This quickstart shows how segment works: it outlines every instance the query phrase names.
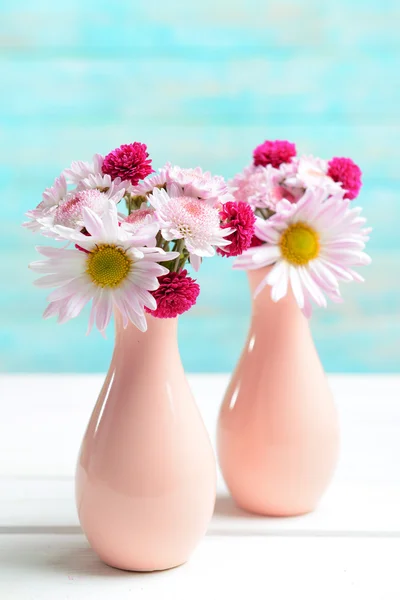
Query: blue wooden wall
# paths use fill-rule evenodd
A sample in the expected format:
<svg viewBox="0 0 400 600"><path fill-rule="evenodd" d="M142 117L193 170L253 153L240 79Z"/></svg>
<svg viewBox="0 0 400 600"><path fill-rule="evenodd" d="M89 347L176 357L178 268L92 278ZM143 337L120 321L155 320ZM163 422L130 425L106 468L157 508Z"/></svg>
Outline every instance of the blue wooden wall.
<svg viewBox="0 0 400 600"><path fill-rule="evenodd" d="M35 257L33 237L19 226L24 211L38 203L42 191L72 159L89 159L94 152L104 153L124 142L139 140L147 143L156 167L168 160L183 166L198 165L229 177L249 161L253 146L270 137L296 141L300 150L322 156L351 155L363 168L365 185L360 199L374 231L369 247L374 262L364 273L368 282L344 288L345 305L317 311L311 324L325 368L330 371L392 372L400 369L400 195L399 191L400 97L399 31L400 3L396 0L205 0L192 2L144 0L1 0L0 30L1 64L0 182L1 188L0 253L0 371L100 371L106 369L112 349L112 330L106 343L95 333L85 339L85 316L62 326L41 319L45 295L31 286L33 277L26 264ZM231 271L229 260L206 260L198 277L203 292L195 309L181 320L180 341L185 367L191 371L229 371L236 362L248 324L249 302L245 275Z"/></svg>

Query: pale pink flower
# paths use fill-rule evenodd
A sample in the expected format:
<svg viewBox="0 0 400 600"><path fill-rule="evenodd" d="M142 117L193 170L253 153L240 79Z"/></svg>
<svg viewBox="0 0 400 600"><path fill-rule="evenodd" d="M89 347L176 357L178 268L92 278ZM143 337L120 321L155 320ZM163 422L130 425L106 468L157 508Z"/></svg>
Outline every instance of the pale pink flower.
<svg viewBox="0 0 400 600"><path fill-rule="evenodd" d="M228 187L225 179L221 176L212 176L210 172L204 172L200 167L194 168L184 169L178 166L173 166L169 165L166 172L167 183L170 184L176 183L181 187L184 195L207 201L207 203L214 207L219 203L223 203L230 199L226 197L228 193Z"/></svg>
<svg viewBox="0 0 400 600"><path fill-rule="evenodd" d="M122 198L126 190L117 182L111 182L101 190L94 186L85 187L83 181L75 189L68 191L65 175L61 175L54 183L52 187L45 190L42 202L33 210L25 214L32 220L23 225L33 231L39 231L47 237L58 237L54 232L54 225L62 225L73 228L82 229L83 225L82 210L86 207L101 215L106 207L109 200L113 200L117 204Z"/></svg>
<svg viewBox="0 0 400 600"><path fill-rule="evenodd" d="M134 186L130 189L130 193L134 196L146 196L151 193L152 193L155 188L164 188L167 183L167 171L170 166L169 163L160 169L158 173L151 175L147 177L141 182L138 185Z"/></svg>
<svg viewBox="0 0 400 600"><path fill-rule="evenodd" d="M309 155L311 156L302 156L298 158L294 158L292 162L296 170L294 174L289 174L286 178L285 183L297 196L301 197L306 189L311 187L324 188L327 197L332 194L341 193L342 189L340 183L334 181L331 177L327 175L328 167L328 161Z"/></svg>
<svg viewBox="0 0 400 600"><path fill-rule="evenodd" d="M285 186L285 179L294 172L292 163L283 163L279 168L275 168L268 164L266 167L251 165L247 167L233 178L230 183L230 188L236 201L243 201L249 203L255 211L257 208L275 211L277 203L286 198L290 201L295 201L295 197L290 189Z"/></svg>
<svg viewBox="0 0 400 600"><path fill-rule="evenodd" d="M99 174L91 174L89 175L78 183L77 188L78 190L87 189L97 189L100 191L109 193L109 195L113 195L117 192L123 191L122 197L125 193L125 192L130 190L132 186L129 181L121 181L120 177L112 180L110 175L98 173Z"/></svg>
<svg viewBox="0 0 400 600"><path fill-rule="evenodd" d="M65 169L62 173L68 183L77 184L82 180L89 177L91 175L95 175L102 174L102 165L104 160L103 156L99 154L95 154L93 157L92 162L82 161L73 161L70 167Z"/></svg>
<svg viewBox="0 0 400 600"><path fill-rule="evenodd" d="M160 224L157 215L156 210L152 207L147 206L146 204L142 204L140 208L132 212L126 217L121 215L121 227L132 234L137 234L138 231L143 230L143 226L152 226L154 233L148 243L149 246L156 246L156 236L160 229Z"/></svg>
<svg viewBox="0 0 400 600"><path fill-rule="evenodd" d="M202 257L210 257L215 255L217 248L225 247L231 243L225 238L235 230L231 228L220 228L219 210L197 198L185 195L180 185L175 183L168 186L167 192L163 189L154 189L153 194L149 196L149 202L156 209L161 228L161 233L165 240L171 241L177 239L184 239L186 247L190 254L190 262L196 271L200 266Z"/></svg>
<svg viewBox="0 0 400 600"><path fill-rule="evenodd" d="M121 312L124 328L131 321L142 331L147 330L145 307L155 311L156 302L151 292L157 289L159 285L158 278L170 271L157 263L175 259L180 255L176 252L166 253L159 248L144 246L149 240L149 228L145 229L134 235L119 226L116 203L109 201L106 210L101 218L89 208L83 208L83 221L89 237L73 229L55 225L55 230L60 237L79 246L74 249L43 247L36 248L47 260L33 262L30 266L34 271L45 274L34 283L40 287L57 287L48 297L49 303L43 317L57 316L59 322L64 322L77 316L88 302L92 299L92 306L89 320L89 332L94 323L100 331L104 332L110 320L114 305Z"/></svg>
<svg viewBox="0 0 400 600"><path fill-rule="evenodd" d="M342 192L327 199L324 188L309 188L295 205L283 199L277 206L277 213L266 221L258 218L256 222L255 233L257 237L266 243L248 250L235 261L235 268L244 269L256 269L274 264L256 291L256 296L267 284L272 287L271 294L272 300L276 302L287 295L289 284L299 306L308 318L311 314L312 310L311 300L320 306L326 306L326 296L335 302L340 302L339 281L363 281L362 277L352 269L356 266L369 264L371 258L363 252L370 230L364 228L365 219L360 216L361 208L350 208L350 202L343 199Z"/></svg>
<svg viewBox="0 0 400 600"><path fill-rule="evenodd" d="M28 211L25 215L31 220L22 224L27 228L34 232L41 231L44 227L40 220L48 217L67 196L67 183L64 175L59 176L61 177L55 179L53 185L45 190L42 195L42 200L35 209Z"/></svg>

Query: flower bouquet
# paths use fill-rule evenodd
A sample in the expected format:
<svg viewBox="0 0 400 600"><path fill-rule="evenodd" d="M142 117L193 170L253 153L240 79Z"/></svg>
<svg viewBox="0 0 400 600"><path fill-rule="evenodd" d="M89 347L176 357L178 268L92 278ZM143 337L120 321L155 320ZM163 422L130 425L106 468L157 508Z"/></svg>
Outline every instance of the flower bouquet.
<svg viewBox="0 0 400 600"><path fill-rule="evenodd" d="M34 283L40 287L57 287L50 295L44 317L57 316L59 322L64 322L78 315L86 304L92 299L89 329L95 324L102 333L107 328L114 306L120 312L125 328L130 321L143 331L147 328L145 311L158 318L172 318L190 309L199 294L199 285L189 276L185 267L188 262L197 272L203 258L212 256L217 252L231 256L237 255L250 246L255 219L249 206L232 200L223 178L203 172L200 168L184 169L168 164L154 176L146 145L137 142L119 147L106 156L95 155L91 163L78 161L65 170L43 194L42 202L27 214L30 220L24 226L68 245L60 248L41 246L36 248L46 259L30 264L32 270L45 274ZM118 210L122 204L126 206L126 214Z"/></svg>
<svg viewBox="0 0 400 600"><path fill-rule="evenodd" d="M320 306L326 306L326 296L336 303L342 301L339 289L339 281L363 281L362 277L353 270L353 266L366 265L371 261L363 251L370 230L365 228L365 219L360 216L361 208L350 207L350 201L356 198L361 187L361 170L351 159L336 157L328 161L310 156L296 157L295 145L284 141L266 142L254 150L254 163L231 181L235 198L240 201L247 201L256 214L256 232L252 242L253 247L236 260L235 268L257 269L274 264L255 291L256 295L268 284L271 288L272 299L276 303L287 294L289 285L299 306L307 317L311 315L313 302Z"/></svg>
<svg viewBox="0 0 400 600"><path fill-rule="evenodd" d="M253 298L252 319L246 345L223 402L219 420L219 459L226 482L239 505L252 512L274 515L292 515L312 511L331 478L336 462L338 442L337 417L324 373L314 346L306 317L311 317L313 304L326 307L328 299L341 303L340 282L364 281L353 267L369 264L370 258L364 251L369 232L359 209L352 204L361 189L361 169L349 158L334 158L328 161L311 156L297 156L295 145L286 141L266 141L254 150L253 163L232 179L230 189L235 199L252 207L256 220L251 247L235 260L234 268L247 270Z"/></svg>
<svg viewBox="0 0 400 600"><path fill-rule="evenodd" d="M215 458L205 429L192 398L181 363L176 336L177 317L195 305L200 285L186 272L188 263L197 272L203 259L219 252L234 255L249 247L254 231L254 216L250 207L234 201L223 178L204 173L200 168L184 169L168 164L157 173L153 171L146 145L137 142L119 147L105 156L95 155L92 162L75 162L44 192L42 202L27 214L29 220L26 227L62 243L61 247L41 246L37 248L44 259L29 266L42 275L35 283L40 287L54 287L44 317L56 316L61 323L77 316L88 302L92 301L88 330L95 324L103 334L115 310L116 338L112 362L82 443L76 475L76 495L80 522L92 546L106 563L123 569L147 571L170 568L185 562L198 541L204 534L213 511L215 496Z"/></svg>

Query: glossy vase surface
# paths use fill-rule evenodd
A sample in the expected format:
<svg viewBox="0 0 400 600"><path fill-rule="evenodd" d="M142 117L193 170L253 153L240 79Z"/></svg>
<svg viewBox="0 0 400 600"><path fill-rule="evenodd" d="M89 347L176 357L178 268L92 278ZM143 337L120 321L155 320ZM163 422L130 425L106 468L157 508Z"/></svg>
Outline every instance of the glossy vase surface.
<svg viewBox="0 0 400 600"><path fill-rule="evenodd" d="M148 571L168 569L186 562L192 551L205 533L213 512L216 489L216 475L215 460L209 438L188 385L182 366L177 343L177 320L147 317L148 329L144 334L131 325L123 329L120 316L116 313L116 340L111 364L82 443L76 475L76 497L80 523L92 547L104 562L117 568L136 571Z"/></svg>
<svg viewBox="0 0 400 600"><path fill-rule="evenodd" d="M308 321L299 309L291 292L276 304L270 299L270 287L266 286L253 302L251 323L248 337L239 362L230 382L221 408L218 425L218 447L219 461L225 481L236 503L245 510L263 515L278 516L292 516L313 511L331 479L337 462L339 440L337 414L328 383L313 342ZM267 273L267 268L249 272L251 295Z"/></svg>

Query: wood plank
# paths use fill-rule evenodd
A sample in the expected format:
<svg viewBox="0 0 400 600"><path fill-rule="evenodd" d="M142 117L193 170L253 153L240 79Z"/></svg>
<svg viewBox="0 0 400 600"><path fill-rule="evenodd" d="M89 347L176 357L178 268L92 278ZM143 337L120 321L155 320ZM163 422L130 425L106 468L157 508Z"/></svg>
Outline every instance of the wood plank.
<svg viewBox="0 0 400 600"><path fill-rule="evenodd" d="M326 493L315 511L307 515L288 519L260 517L245 512L238 508L228 493L222 478L219 473L218 492L214 515L208 529L208 535L215 537L220 535L229 536L239 535L248 536L285 536L292 535L305 537L317 535L336 537L356 536L360 537L369 535L382 536L396 536L400 538L400 517L398 509L400 498L400 483L386 483L373 484L345 482L337 478ZM33 535L51 533L58 535L81 533L75 504L74 481L72 477L40 478L0 478L0 535L9 535L28 534Z"/></svg>
<svg viewBox="0 0 400 600"><path fill-rule="evenodd" d="M2 597L12 600L52 600L56 599L86 600L91 595L100 600L112 597L122 600L134 598L172 600L190 598L195 600L248 597L254 600L263 600L270 597L279 600L291 600L303 593L310 600L357 600L396 600L400 593L400 583L397 574L399 539L304 538L228 536L206 537L199 545L188 563L181 567L163 572L144 574L119 571L106 566L97 558L82 535L2 535L0 539L0 559L2 571L0 590Z"/></svg>

